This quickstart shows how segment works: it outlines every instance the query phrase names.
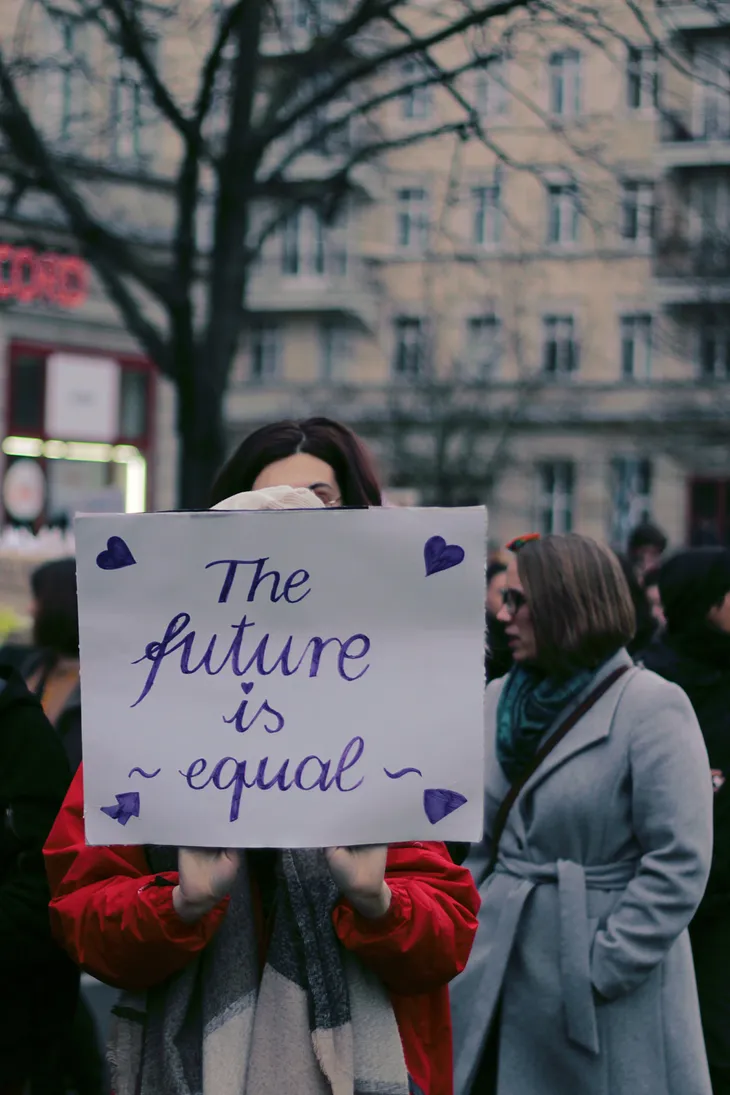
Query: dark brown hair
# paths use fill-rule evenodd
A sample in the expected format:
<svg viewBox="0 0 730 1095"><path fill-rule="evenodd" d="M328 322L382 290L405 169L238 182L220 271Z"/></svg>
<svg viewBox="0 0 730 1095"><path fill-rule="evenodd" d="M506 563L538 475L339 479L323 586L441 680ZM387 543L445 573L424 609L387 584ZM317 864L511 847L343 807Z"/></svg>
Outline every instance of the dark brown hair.
<svg viewBox="0 0 730 1095"><path fill-rule="evenodd" d="M35 646L64 657L79 657L79 632L75 559L63 558L48 562L37 568L31 575L31 588L36 604L36 609L33 630L33 638Z"/></svg>
<svg viewBox="0 0 730 1095"><path fill-rule="evenodd" d="M321 459L333 469L340 491L343 506L382 506L381 489L371 456L364 444L350 428L326 417L317 417L301 421L282 421L262 427L247 437L232 455L216 477L211 490L210 505L214 505L238 493L251 490L260 472L269 465L298 453L306 453Z"/></svg>
<svg viewBox="0 0 730 1095"><path fill-rule="evenodd" d="M565 677L585 668L596 668L633 639L636 627L635 611L627 581L617 557L609 548L588 537L570 533L527 542L517 553L517 565L533 621L539 661L551 674Z"/></svg>

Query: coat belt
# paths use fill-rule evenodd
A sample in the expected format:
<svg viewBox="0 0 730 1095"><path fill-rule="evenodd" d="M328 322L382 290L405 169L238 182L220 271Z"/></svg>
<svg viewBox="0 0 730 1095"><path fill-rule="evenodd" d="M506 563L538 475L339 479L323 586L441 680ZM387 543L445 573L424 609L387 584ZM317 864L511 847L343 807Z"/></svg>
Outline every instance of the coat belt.
<svg viewBox="0 0 730 1095"><path fill-rule="evenodd" d="M591 935L587 914L587 890L617 890L626 887L636 873L637 861L631 860L596 866L583 866L572 861L560 860L554 863L537 864L501 854L494 872L515 876L522 881L504 903L491 949L494 965L484 979L496 977L496 984L502 985L511 951L528 895L539 885L556 885L558 893L559 923L560 973L569 1040L594 1054L598 1054L599 1046L594 994L590 972Z"/></svg>

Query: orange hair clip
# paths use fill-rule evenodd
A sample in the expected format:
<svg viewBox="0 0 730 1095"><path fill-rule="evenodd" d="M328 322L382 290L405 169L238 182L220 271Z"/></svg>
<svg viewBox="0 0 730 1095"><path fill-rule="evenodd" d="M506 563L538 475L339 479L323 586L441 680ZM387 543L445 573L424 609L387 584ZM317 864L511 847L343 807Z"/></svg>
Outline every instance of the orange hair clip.
<svg viewBox="0 0 730 1095"><path fill-rule="evenodd" d="M524 547L527 543L539 540L541 539L541 533L529 533L518 537L509 542L506 546L506 549L512 553L516 553Z"/></svg>

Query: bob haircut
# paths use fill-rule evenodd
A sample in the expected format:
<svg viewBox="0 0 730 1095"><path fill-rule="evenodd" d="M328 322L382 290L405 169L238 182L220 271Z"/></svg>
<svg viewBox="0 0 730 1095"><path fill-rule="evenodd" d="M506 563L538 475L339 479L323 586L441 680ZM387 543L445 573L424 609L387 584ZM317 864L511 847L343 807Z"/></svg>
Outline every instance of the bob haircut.
<svg viewBox="0 0 730 1095"><path fill-rule="evenodd" d="M516 553L518 570L530 610L535 633L539 661L552 675L565 677L583 669L595 669L634 638L636 627L635 610L627 581L618 558L609 548L588 537L575 534L549 536L527 542Z"/></svg>
<svg viewBox="0 0 730 1095"><path fill-rule="evenodd" d="M70 557L50 561L37 568L31 575L31 588L36 604L36 610L33 635L35 645L57 655L72 658L79 657L79 632L75 559Z"/></svg>
<svg viewBox="0 0 730 1095"><path fill-rule="evenodd" d="M363 443L351 429L340 423L323 416L300 421L282 421L261 427L243 441L218 474L212 486L209 502L212 506L238 493L251 490L260 472L271 464L299 453L307 453L322 460L332 468L340 490L343 506L361 507L382 506L381 489L371 456Z"/></svg>

